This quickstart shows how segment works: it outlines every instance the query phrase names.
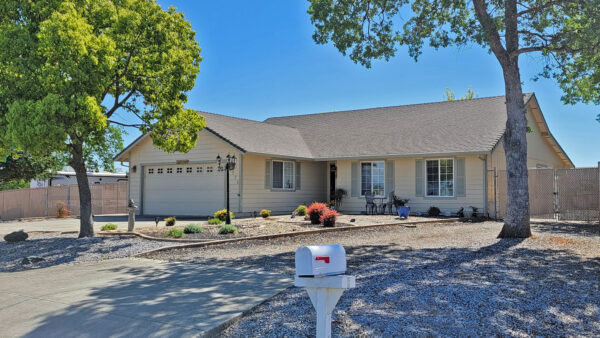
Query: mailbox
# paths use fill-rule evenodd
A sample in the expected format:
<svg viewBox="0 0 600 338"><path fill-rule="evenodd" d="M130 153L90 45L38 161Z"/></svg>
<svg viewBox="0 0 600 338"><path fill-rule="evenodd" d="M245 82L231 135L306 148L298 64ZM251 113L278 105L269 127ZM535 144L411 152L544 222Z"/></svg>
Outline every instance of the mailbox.
<svg viewBox="0 0 600 338"><path fill-rule="evenodd" d="M302 246L297 249L295 253L295 257L296 275L299 277L318 277L344 274L346 271L346 257L344 247L338 244L331 245L311 246Z"/></svg>

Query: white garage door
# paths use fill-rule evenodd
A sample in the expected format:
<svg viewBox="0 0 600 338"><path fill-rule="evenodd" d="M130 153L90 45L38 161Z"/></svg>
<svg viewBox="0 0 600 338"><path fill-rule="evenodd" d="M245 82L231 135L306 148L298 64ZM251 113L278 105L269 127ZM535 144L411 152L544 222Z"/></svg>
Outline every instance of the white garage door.
<svg viewBox="0 0 600 338"><path fill-rule="evenodd" d="M191 216L206 216L211 215L217 210L224 208L224 173L217 171L216 164L189 164L185 165L145 166L144 185L143 212L147 215L157 215L168 216L172 215Z"/></svg>

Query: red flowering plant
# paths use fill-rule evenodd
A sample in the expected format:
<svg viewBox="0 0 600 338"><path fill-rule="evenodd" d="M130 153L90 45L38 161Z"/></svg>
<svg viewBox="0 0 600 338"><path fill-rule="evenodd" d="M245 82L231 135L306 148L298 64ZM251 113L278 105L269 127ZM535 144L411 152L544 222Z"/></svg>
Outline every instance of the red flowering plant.
<svg viewBox="0 0 600 338"><path fill-rule="evenodd" d="M320 221L323 225L325 227L334 227L337 219L337 216L339 216L339 213L335 210L326 210L320 217Z"/></svg>
<svg viewBox="0 0 600 338"><path fill-rule="evenodd" d="M320 222L320 218L322 214L329 210L326 204L318 202L314 202L308 207L307 212L311 221L311 224L319 224Z"/></svg>

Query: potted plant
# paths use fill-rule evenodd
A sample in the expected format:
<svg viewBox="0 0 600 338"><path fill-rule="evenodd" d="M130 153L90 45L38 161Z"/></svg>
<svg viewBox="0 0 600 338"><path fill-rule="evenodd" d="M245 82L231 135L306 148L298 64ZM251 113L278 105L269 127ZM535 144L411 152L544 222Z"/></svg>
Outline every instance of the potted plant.
<svg viewBox="0 0 600 338"><path fill-rule="evenodd" d="M408 218L410 212L410 208L405 205L408 203L409 199L405 199L399 198L396 196L394 196L394 200L393 202L396 209L399 217L402 218Z"/></svg>

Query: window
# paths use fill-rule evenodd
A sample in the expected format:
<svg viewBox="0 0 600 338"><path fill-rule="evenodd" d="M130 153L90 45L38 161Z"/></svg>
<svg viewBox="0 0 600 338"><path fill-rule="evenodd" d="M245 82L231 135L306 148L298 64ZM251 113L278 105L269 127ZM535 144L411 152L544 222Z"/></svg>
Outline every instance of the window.
<svg viewBox="0 0 600 338"><path fill-rule="evenodd" d="M380 197L384 197L385 193L385 165L384 161L378 161L374 162L361 162L361 196L364 196L368 191L372 192L374 196Z"/></svg>
<svg viewBox="0 0 600 338"><path fill-rule="evenodd" d="M290 161L272 161L272 173L273 171L272 180L272 189L283 189L290 190L294 189L294 162Z"/></svg>
<svg viewBox="0 0 600 338"><path fill-rule="evenodd" d="M192 167L187 167L186 169L186 173L192 173Z"/></svg>
<svg viewBox="0 0 600 338"><path fill-rule="evenodd" d="M199 166L197 167L196 168L196 172L198 173L202 173L203 171L203 167Z"/></svg>
<svg viewBox="0 0 600 338"><path fill-rule="evenodd" d="M179 167L177 168L176 169L176 173L179 173L177 174L182 173L182 169L183 168Z"/></svg>
<svg viewBox="0 0 600 338"><path fill-rule="evenodd" d="M206 168L206 172L209 173L213 172L213 167L211 166L207 166Z"/></svg>
<svg viewBox="0 0 600 338"><path fill-rule="evenodd" d="M163 174L163 168L158 168L157 170L157 174Z"/></svg>
<svg viewBox="0 0 600 338"><path fill-rule="evenodd" d="M172 168L167 168L167 174L171 174L173 172Z"/></svg>
<svg viewBox="0 0 600 338"><path fill-rule="evenodd" d="M154 174L154 169L153 168L149 168L148 170L148 174Z"/></svg>
<svg viewBox="0 0 600 338"><path fill-rule="evenodd" d="M426 160L426 191L428 196L450 197L454 196L454 184L453 159L441 159L437 160Z"/></svg>

